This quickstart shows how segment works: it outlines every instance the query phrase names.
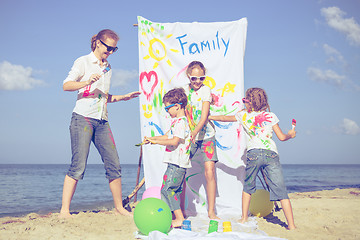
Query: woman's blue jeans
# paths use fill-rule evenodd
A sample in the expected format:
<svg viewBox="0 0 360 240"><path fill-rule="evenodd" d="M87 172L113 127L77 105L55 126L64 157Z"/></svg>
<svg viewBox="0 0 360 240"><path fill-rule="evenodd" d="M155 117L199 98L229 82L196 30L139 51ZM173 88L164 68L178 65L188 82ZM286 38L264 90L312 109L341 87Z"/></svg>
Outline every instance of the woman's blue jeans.
<svg viewBox="0 0 360 240"><path fill-rule="evenodd" d="M78 180L83 178L85 171L91 142L93 142L100 154L103 162L106 173L106 177L110 180L116 179L121 177L121 169L119 159L114 140L108 121L89 118L83 116L73 112L70 126L71 144L72 156L71 165L67 174L69 176L74 179Z"/></svg>

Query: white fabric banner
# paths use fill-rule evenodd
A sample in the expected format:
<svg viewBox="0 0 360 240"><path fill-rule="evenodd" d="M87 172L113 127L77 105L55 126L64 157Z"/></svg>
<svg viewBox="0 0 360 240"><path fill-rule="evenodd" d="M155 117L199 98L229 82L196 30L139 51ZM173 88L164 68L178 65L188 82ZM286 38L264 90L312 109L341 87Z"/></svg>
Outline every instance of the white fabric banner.
<svg viewBox="0 0 360 240"><path fill-rule="evenodd" d="M247 28L247 18L230 22L194 23L156 23L139 16L138 21L139 65L139 88L142 93L140 99L141 137L163 135L170 127L170 116L165 112L162 97L167 91L175 87L182 87L189 83L185 73L187 65L192 61L201 61L207 69L207 77L204 84L210 87L215 101L211 106L211 115L228 114L234 114L243 108L241 100L244 95L244 58ZM217 147L219 162L215 164L216 169L217 187L216 208L217 214L228 213L241 215L241 198L245 168L244 162L245 136L241 127L238 123L225 123L215 122ZM187 215L195 215L199 213L207 213L207 205L205 188L206 184L204 173L204 163L193 160L191 169L187 171L186 183L185 206ZM162 185L162 178L167 166L163 161L164 147L156 145L144 145L143 150L143 159L146 188Z"/></svg>

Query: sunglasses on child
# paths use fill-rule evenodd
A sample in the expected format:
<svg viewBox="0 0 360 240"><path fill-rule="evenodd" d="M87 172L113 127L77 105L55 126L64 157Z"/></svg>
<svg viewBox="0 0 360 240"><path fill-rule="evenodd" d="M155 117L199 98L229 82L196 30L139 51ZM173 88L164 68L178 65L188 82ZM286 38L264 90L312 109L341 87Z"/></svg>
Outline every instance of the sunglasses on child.
<svg viewBox="0 0 360 240"><path fill-rule="evenodd" d="M103 41L99 39L102 44L106 47L108 52L112 52L110 51L116 52L118 49L118 47L113 47L109 46L103 42Z"/></svg>
<svg viewBox="0 0 360 240"><path fill-rule="evenodd" d="M242 98L242 102L245 103L249 103L251 102L247 99L245 98Z"/></svg>
<svg viewBox="0 0 360 240"><path fill-rule="evenodd" d="M181 104L180 105L183 103L176 103L174 104L172 104L165 107L165 111L168 112L170 108L176 105L177 104Z"/></svg>
<svg viewBox="0 0 360 240"><path fill-rule="evenodd" d="M191 81L196 81L198 78L200 81L204 81L206 78L206 76L201 76L199 77L195 76L191 76L189 77Z"/></svg>

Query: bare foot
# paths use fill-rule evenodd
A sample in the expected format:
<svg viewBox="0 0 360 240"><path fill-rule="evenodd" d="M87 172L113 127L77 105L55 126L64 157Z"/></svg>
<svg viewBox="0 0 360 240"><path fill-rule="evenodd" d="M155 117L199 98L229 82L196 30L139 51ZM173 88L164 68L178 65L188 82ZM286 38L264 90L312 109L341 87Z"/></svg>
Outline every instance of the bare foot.
<svg viewBox="0 0 360 240"><path fill-rule="evenodd" d="M249 219L246 218L242 218L237 221L237 222L243 224Z"/></svg>
<svg viewBox="0 0 360 240"><path fill-rule="evenodd" d="M116 208L114 209L115 213L116 214L130 217L133 217L133 214L129 212L124 208Z"/></svg>
<svg viewBox="0 0 360 240"><path fill-rule="evenodd" d="M217 217L215 213L210 213L209 211L208 216L210 219L214 219L219 220L220 218L218 216Z"/></svg>
<svg viewBox="0 0 360 240"><path fill-rule="evenodd" d="M289 226L285 228L288 230L295 230L296 228L296 226L294 225L293 226Z"/></svg>
<svg viewBox="0 0 360 240"><path fill-rule="evenodd" d="M172 227L175 228L183 226L182 225L182 223L184 219L176 219L172 220Z"/></svg>
<svg viewBox="0 0 360 240"><path fill-rule="evenodd" d="M71 212L60 212L58 216L59 219L65 219L74 218L74 216L69 213Z"/></svg>

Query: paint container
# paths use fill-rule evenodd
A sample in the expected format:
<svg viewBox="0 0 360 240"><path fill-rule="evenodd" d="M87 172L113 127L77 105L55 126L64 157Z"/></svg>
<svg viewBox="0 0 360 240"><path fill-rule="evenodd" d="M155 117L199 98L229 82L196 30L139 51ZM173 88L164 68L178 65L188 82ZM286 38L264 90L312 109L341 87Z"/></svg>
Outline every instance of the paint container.
<svg viewBox="0 0 360 240"><path fill-rule="evenodd" d="M227 222L223 222L223 232L231 232L232 231L231 222L229 221L225 221Z"/></svg>
<svg viewBox="0 0 360 240"><path fill-rule="evenodd" d="M214 220L210 220L209 224L208 233L217 232L218 228L218 221Z"/></svg>
<svg viewBox="0 0 360 240"><path fill-rule="evenodd" d="M192 231L191 230L191 221L189 220L184 220L182 224L181 229L186 230Z"/></svg>

